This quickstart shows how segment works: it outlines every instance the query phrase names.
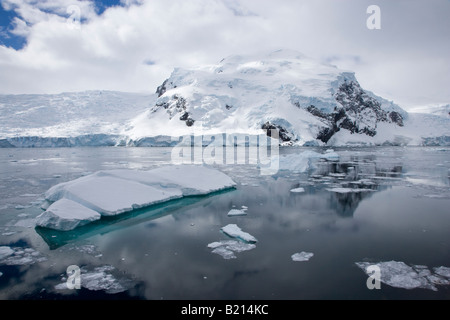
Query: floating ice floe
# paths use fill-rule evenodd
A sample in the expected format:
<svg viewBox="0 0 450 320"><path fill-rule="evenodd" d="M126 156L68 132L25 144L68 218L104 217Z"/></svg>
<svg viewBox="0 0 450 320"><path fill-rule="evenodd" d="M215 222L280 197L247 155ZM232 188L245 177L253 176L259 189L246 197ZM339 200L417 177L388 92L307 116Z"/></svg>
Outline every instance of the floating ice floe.
<svg viewBox="0 0 450 320"><path fill-rule="evenodd" d="M115 270L114 266L107 265L103 266L97 267L92 271L88 271L84 268L81 268L80 279L81 288L82 287L88 290L95 291L105 291L105 293L112 294L123 292L131 288L132 284L132 281L125 279L119 279L115 278L111 272ZM55 289L60 290L68 289L66 281L55 286Z"/></svg>
<svg viewBox="0 0 450 320"><path fill-rule="evenodd" d="M408 289L422 288L437 291L436 285L450 285L450 268L441 266L439 267L433 268L433 273L427 266L419 265L408 265L403 262L393 261L389 261L385 262L374 263L366 262L356 262L356 265L364 271L368 275L372 275L372 273L367 271L367 267L374 265L380 267L380 281L392 287Z"/></svg>
<svg viewBox="0 0 450 320"><path fill-rule="evenodd" d="M232 209L226 214L229 216L240 216L247 215L247 209L243 208L241 209Z"/></svg>
<svg viewBox="0 0 450 320"><path fill-rule="evenodd" d="M45 195L46 200L54 203L37 218L37 225L43 227L66 231L96 220L101 216L112 216L186 196L204 195L234 187L235 183L232 179L220 171L202 166L187 165L161 167L147 171L122 169L101 171L67 182L59 184L49 189Z"/></svg>
<svg viewBox="0 0 450 320"><path fill-rule="evenodd" d="M10 255L14 254L14 250L7 246L0 246L0 261L7 257L12 256Z"/></svg>
<svg viewBox="0 0 450 320"><path fill-rule="evenodd" d="M39 252L31 248L16 247L0 246L0 265L12 265L10 266L19 265L30 265L39 262L48 260Z"/></svg>
<svg viewBox="0 0 450 320"><path fill-rule="evenodd" d="M10 236L15 234L17 232L11 232L13 231L9 232L6 232L2 233L2 236Z"/></svg>
<svg viewBox="0 0 450 320"><path fill-rule="evenodd" d="M334 188L327 188L328 191L336 193L352 193L367 192L371 192L376 191L372 189L360 188L350 188L340 187L336 187Z"/></svg>
<svg viewBox="0 0 450 320"><path fill-rule="evenodd" d="M213 249L212 252L221 256L225 259L232 259L236 258L235 253L238 253L256 248L256 244L242 242L237 240L226 240L220 241L208 244L208 247Z"/></svg>
<svg viewBox="0 0 450 320"><path fill-rule="evenodd" d="M303 187L300 187L292 189L291 188L290 192L295 193L301 193L305 192L305 189Z"/></svg>
<svg viewBox="0 0 450 320"><path fill-rule="evenodd" d="M229 224L226 226L221 228L221 231L230 237L239 239L248 243L256 243L257 239L253 236L248 233L245 232L235 224Z"/></svg>
<svg viewBox="0 0 450 320"><path fill-rule="evenodd" d="M293 254L291 257L292 260L298 262L307 261L311 258L312 258L314 254L310 252L304 252L304 251L302 252Z"/></svg>
<svg viewBox="0 0 450 320"><path fill-rule="evenodd" d="M423 197L433 199L449 199L450 197L450 193L445 194L445 193L443 194L425 194L421 196Z"/></svg>

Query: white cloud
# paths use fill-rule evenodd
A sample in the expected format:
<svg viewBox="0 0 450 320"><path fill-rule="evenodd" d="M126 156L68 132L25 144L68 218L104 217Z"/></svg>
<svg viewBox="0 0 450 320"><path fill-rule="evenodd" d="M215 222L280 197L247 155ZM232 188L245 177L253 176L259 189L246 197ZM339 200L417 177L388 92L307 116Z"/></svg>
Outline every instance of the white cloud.
<svg viewBox="0 0 450 320"><path fill-rule="evenodd" d="M450 64L450 20L446 16L450 9L450 2L446 0L376 1L381 9L381 30L366 29L367 7L372 1L359 0L339 1L330 0L310 1L286 0L232 0L151 0L122 0L123 7L108 8L100 17L95 12L95 7L91 1L71 0L36 1L28 0L3 0L3 8L14 9L20 17L15 24L15 33L27 37L27 46L19 51L0 46L1 93L61 92L94 89L104 89L128 91L153 91L170 73L173 68L216 62L228 55L289 48L354 71L364 87L399 103L404 107L449 102ZM82 20L80 28L69 28L67 8L71 5L79 6Z"/></svg>

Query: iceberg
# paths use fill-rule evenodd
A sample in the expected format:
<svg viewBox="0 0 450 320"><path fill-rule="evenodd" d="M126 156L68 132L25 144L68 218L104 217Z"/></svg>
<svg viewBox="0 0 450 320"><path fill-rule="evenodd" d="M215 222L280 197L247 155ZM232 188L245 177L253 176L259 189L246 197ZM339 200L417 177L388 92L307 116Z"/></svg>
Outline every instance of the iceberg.
<svg viewBox="0 0 450 320"><path fill-rule="evenodd" d="M292 260L298 262L307 261L311 258L312 258L314 254L309 252L307 252L301 251L303 252L293 254L291 257Z"/></svg>
<svg viewBox="0 0 450 320"><path fill-rule="evenodd" d="M291 188L290 192L295 193L301 193L305 192L305 189L303 187L300 187L292 189Z"/></svg>
<svg viewBox="0 0 450 320"><path fill-rule="evenodd" d="M257 239L248 233L247 233L243 231L235 224L228 224L228 225L222 228L221 229L222 232L229 236L233 238L236 238L248 243L256 243Z"/></svg>
<svg viewBox="0 0 450 320"><path fill-rule="evenodd" d="M146 171L120 169L101 171L67 182L54 186L45 193L46 200L52 204L36 220L36 225L42 227L65 231L73 229L99 219L103 216L112 216L187 196L194 196L205 195L215 192L235 187L235 182L227 175L217 170L203 166L188 165L162 167Z"/></svg>

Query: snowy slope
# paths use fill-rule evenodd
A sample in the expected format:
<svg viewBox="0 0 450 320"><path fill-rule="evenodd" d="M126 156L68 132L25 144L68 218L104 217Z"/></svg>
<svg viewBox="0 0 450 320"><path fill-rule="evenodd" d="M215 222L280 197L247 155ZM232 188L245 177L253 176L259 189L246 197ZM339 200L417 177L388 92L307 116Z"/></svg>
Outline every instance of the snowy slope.
<svg viewBox="0 0 450 320"><path fill-rule="evenodd" d="M423 113L430 114L443 117L446 118L450 118L450 104L445 104L447 105L429 106L419 107L415 108L410 111L412 113Z"/></svg>
<svg viewBox="0 0 450 320"><path fill-rule="evenodd" d="M0 95L0 138L25 137L51 137L56 138L103 134L108 135L118 135L126 121L138 115L150 106L155 97L149 94L140 94L109 91L89 91L85 92L64 93L51 95L26 94L18 95Z"/></svg>

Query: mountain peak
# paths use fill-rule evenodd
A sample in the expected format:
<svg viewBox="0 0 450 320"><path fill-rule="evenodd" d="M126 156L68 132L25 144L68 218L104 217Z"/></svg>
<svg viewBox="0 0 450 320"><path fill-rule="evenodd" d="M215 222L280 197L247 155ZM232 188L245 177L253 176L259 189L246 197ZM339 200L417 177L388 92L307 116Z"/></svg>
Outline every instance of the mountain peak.
<svg viewBox="0 0 450 320"><path fill-rule="evenodd" d="M284 49L262 54L248 55L230 55L214 65L207 65L189 69L176 68L171 75L157 90L158 99L148 113L133 123L129 132L131 136L164 134L171 135L175 133L182 135L189 134L196 129L212 133L234 131L258 135L263 130L269 128L279 129L283 143L308 144L316 144L327 143L339 130L346 130L353 134L358 134L372 137L377 134L377 123L383 122L402 127L404 111L381 98L361 88L353 72L340 70L334 66L321 63L297 51ZM390 106L386 111L384 106Z"/></svg>

